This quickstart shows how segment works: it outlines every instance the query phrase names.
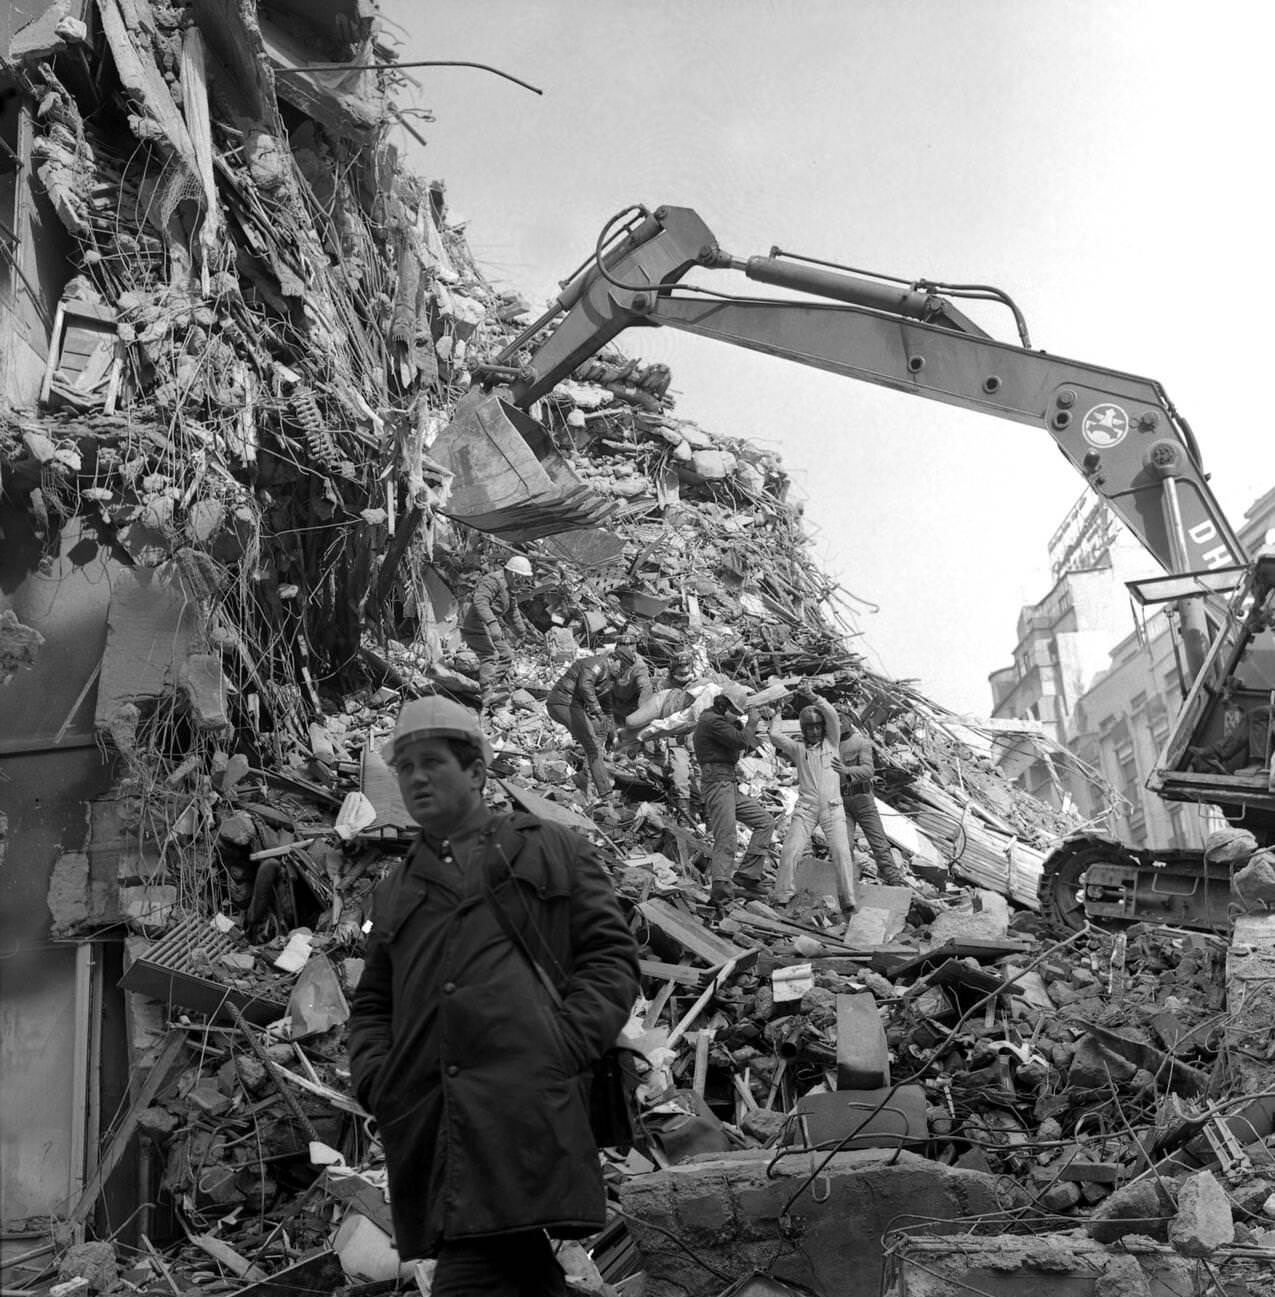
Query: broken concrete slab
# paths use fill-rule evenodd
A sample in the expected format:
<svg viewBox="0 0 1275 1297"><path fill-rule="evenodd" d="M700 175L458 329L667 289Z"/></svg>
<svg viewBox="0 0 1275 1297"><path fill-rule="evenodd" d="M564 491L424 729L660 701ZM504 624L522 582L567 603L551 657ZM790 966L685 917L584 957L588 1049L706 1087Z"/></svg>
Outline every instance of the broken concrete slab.
<svg viewBox="0 0 1275 1297"><path fill-rule="evenodd" d="M1151 1246L1134 1254L1107 1250L1076 1232L1042 1236L963 1236L957 1243L950 1239L912 1236L900 1239L890 1259L888 1297L967 1297L971 1292L996 1297L1105 1297L1177 1297L1206 1291L1193 1265L1167 1248Z"/></svg>
<svg viewBox="0 0 1275 1297"><path fill-rule="evenodd" d="M747 952L711 931L690 914L665 901L657 898L641 903L637 908L648 922L676 946L713 967L740 960Z"/></svg>
<svg viewBox="0 0 1275 1297"><path fill-rule="evenodd" d="M717 1272L737 1278L762 1268L781 1280L848 1297L878 1297L883 1263L880 1239L901 1217L951 1220L999 1209L994 1176L946 1167L907 1152L868 1150L836 1153L814 1184L809 1184L809 1156L783 1156L767 1175L768 1151L681 1165L631 1179L620 1186L621 1202L647 1274L646 1297L716 1297L724 1282L693 1259L670 1235L680 1238Z"/></svg>
<svg viewBox="0 0 1275 1297"><path fill-rule="evenodd" d="M931 927L931 941L933 946L942 946L946 941L971 939L994 940L1005 936L1008 929L1009 914L1007 900L997 893L981 888L974 890L965 905L945 911L936 918Z"/></svg>
<svg viewBox="0 0 1275 1297"><path fill-rule="evenodd" d="M858 889L858 906L845 930L842 940L847 945L857 948L871 948L887 944L903 931L914 894L909 887L884 886L862 883Z"/></svg>
<svg viewBox="0 0 1275 1297"><path fill-rule="evenodd" d="M191 651L197 632L197 611L168 565L155 569L123 569L113 573L111 599L107 620L107 639L99 684L95 724L100 728L110 728L112 718L124 708L158 698L177 685L180 667Z"/></svg>

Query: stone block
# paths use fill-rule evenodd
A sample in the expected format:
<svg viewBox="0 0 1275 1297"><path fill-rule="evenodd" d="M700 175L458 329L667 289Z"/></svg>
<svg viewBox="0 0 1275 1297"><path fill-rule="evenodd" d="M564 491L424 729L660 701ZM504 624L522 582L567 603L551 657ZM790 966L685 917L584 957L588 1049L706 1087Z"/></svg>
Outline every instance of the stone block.
<svg viewBox="0 0 1275 1297"><path fill-rule="evenodd" d="M1086 1227L1090 1237L1104 1244L1114 1242L1127 1235L1136 1234L1167 1241L1169 1222L1175 1210L1167 1192L1154 1179L1144 1179L1132 1183L1116 1191L1096 1208Z"/></svg>
<svg viewBox="0 0 1275 1297"><path fill-rule="evenodd" d="M1004 897L984 889L976 889L968 908L947 910L936 918L931 926L931 947L937 947L954 940L994 940L1006 937L1009 917L1008 903Z"/></svg>
<svg viewBox="0 0 1275 1297"><path fill-rule="evenodd" d="M1234 1242L1235 1232L1230 1202L1225 1191L1210 1171L1205 1170L1190 1176L1182 1183L1178 1196L1177 1213L1169 1226L1169 1241L1174 1248L1185 1256L1194 1257L1209 1256L1220 1247Z"/></svg>
<svg viewBox="0 0 1275 1297"><path fill-rule="evenodd" d="M798 1192L810 1172L809 1156L781 1157L767 1178L768 1151L750 1150L735 1157L693 1162L630 1178L621 1185L621 1202L647 1274L645 1297L716 1297L726 1284L692 1259L663 1229L686 1240L712 1266L736 1280L756 1269L770 1272L776 1279L844 1297L878 1297L882 1270L881 1235L902 1216L952 1220L998 1209L995 1176L945 1166L908 1152L876 1149L836 1153L815 1183ZM785 1229L795 1246L785 1245Z"/></svg>
<svg viewBox="0 0 1275 1297"><path fill-rule="evenodd" d="M837 1033L837 1090L873 1090L890 1084L889 1054L884 1029L875 998L870 991L855 995L836 995Z"/></svg>
<svg viewBox="0 0 1275 1297"><path fill-rule="evenodd" d="M903 931L914 894L909 887L884 886L862 883L858 889L858 907L847 926L843 939L844 943L854 948L867 949L886 944ZM833 888L832 895L836 896L835 883L828 869Z"/></svg>

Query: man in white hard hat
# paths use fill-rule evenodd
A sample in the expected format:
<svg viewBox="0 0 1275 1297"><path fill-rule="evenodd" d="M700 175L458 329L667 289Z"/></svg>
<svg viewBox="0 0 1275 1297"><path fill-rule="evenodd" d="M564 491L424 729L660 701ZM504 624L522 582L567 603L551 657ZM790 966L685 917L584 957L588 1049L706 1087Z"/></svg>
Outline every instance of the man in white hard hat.
<svg viewBox="0 0 1275 1297"><path fill-rule="evenodd" d="M701 795L706 823L714 842L710 866L710 901L720 906L732 899L737 890L752 897L764 894L763 874L775 825L774 819L757 800L738 788L738 760L743 753L758 746L755 715L747 708L748 691L738 684L727 684L697 720L691 743L701 771ZM738 870L734 860L737 843L737 820L752 830Z"/></svg>
<svg viewBox="0 0 1275 1297"><path fill-rule="evenodd" d="M519 607L519 602L530 594L534 573L530 561L523 555L512 555L502 567L487 573L476 583L461 621L460 632L465 644L478 656L479 680L484 706L489 703L494 688L507 677L513 660L513 646L522 642L527 633L527 626Z"/></svg>
<svg viewBox="0 0 1275 1297"><path fill-rule="evenodd" d="M482 795L492 751L474 712L445 698L425 698L404 704L385 756L396 772L405 806L422 829L408 856L377 888L363 974L351 1000L349 1064L357 1099L375 1118L387 1161L396 1248L402 1260L435 1256L434 1297L567 1297L568 1290L548 1237L579 1238L596 1233L606 1221L604 1182L591 1127L588 1096L593 1065L615 1040L640 988L636 944L622 916L608 873L593 846L571 830L524 814L494 815Z"/></svg>

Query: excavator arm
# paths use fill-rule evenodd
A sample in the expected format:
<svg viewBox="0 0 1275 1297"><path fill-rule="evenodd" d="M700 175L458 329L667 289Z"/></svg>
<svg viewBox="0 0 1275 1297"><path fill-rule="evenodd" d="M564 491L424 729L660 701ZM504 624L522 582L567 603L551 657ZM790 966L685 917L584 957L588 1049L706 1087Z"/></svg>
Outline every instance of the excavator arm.
<svg viewBox="0 0 1275 1297"><path fill-rule="evenodd" d="M903 392L1041 428L1053 438L1065 457L1171 574L1199 572L1246 563L1240 544L1207 484L1193 439L1162 387L1155 381L990 338L945 297L922 286L872 278L777 253L741 260L723 252L705 223L691 209L664 207L640 215L619 236L600 246L551 308L497 357L487 377L507 380L512 404L525 409L626 328L662 326L696 334ZM740 270L751 280L823 298L817 301L727 296L682 284L683 277L696 267ZM1203 659L1203 629L1191 656ZM981 289L972 296L991 297L995 290Z"/></svg>

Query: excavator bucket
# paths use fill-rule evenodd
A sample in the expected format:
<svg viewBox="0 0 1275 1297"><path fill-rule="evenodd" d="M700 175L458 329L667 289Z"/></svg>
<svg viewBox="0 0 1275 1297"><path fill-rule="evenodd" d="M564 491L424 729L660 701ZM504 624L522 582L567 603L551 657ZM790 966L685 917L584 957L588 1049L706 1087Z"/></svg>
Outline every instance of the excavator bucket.
<svg viewBox="0 0 1275 1297"><path fill-rule="evenodd" d="M495 396L473 393L458 405L455 417L430 448L430 455L454 474L449 497L440 512L467 525L517 543L584 528L594 528L616 511L617 503L584 484L558 452L545 428L520 410Z"/></svg>

